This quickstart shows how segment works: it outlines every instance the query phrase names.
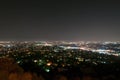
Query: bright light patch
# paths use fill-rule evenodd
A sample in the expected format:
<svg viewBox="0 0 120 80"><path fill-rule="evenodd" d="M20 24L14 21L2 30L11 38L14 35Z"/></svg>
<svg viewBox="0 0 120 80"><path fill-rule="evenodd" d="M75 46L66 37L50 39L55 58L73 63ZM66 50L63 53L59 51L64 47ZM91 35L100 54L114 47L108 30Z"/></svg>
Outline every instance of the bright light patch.
<svg viewBox="0 0 120 80"><path fill-rule="evenodd" d="M50 69L45 69L46 72L50 72Z"/></svg>

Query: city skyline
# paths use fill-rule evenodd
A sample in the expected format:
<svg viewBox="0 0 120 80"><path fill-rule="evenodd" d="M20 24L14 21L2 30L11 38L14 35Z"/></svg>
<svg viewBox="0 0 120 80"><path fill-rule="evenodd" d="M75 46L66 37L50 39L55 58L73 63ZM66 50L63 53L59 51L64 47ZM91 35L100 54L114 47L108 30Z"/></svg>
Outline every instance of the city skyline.
<svg viewBox="0 0 120 80"><path fill-rule="evenodd" d="M120 22L119 24L120 18L120 12L119 8L120 8L119 2L116 2L112 0L108 1L100 1L95 0L91 1L84 1L78 2L72 1L66 2L68 1L61 2L63 1L57 2L59 1L44 1L40 2L33 1L25 2L20 1L12 2L1 2L0 5L0 18L0 40L27 40L56 41L104 41L118 41L120 40L119 36L120 32Z"/></svg>

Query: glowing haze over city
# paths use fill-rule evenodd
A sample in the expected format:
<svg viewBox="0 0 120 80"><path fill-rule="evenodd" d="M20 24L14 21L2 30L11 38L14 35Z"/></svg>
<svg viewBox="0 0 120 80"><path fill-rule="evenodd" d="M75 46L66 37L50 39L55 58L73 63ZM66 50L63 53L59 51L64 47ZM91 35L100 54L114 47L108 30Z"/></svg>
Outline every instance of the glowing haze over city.
<svg viewBox="0 0 120 80"><path fill-rule="evenodd" d="M119 41L120 39L119 35L120 33L120 22L120 9L119 11L120 6L117 2L111 0L107 1L99 0L95 0L91 1L87 0L88 1L82 1L78 2L72 1L63 1L65 2L59 1L27 1L21 2L23 1L19 1L11 2L13 1L5 2L1 2L0 5L0 40L11 40L15 41L16 40L27 40L56 41L104 41Z"/></svg>

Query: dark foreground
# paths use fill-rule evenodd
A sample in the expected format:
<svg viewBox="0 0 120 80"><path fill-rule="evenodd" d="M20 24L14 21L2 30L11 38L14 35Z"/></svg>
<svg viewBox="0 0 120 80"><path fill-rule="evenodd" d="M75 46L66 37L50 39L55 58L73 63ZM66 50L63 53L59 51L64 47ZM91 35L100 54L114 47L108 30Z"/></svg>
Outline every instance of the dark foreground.
<svg viewBox="0 0 120 80"><path fill-rule="evenodd" d="M25 63L22 65L20 65L16 64L14 60L13 59L5 58L1 58L0 61L0 80L120 80L120 65L118 63L108 64L102 64L96 65L89 63L82 63L78 66L70 67L63 67L65 68L57 67L55 68L50 70L46 70L40 69L42 68L34 65L35 64L29 63Z"/></svg>

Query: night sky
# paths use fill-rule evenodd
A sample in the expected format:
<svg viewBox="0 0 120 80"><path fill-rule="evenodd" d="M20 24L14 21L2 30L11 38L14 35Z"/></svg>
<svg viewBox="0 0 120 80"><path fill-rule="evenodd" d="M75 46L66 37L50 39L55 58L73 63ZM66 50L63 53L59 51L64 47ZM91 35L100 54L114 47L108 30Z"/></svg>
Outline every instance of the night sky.
<svg viewBox="0 0 120 80"><path fill-rule="evenodd" d="M87 0L82 0L84 1L79 0L79 2L71 1L65 1L58 0L54 1L50 0L49 1L43 0L39 0L39 2L35 1L36 0L30 1L26 1L16 0L16 2L0 2L0 40L34 40L57 41L65 40L66 41L94 41L116 41L120 40L120 3L115 1L116 0L93 0L95 1Z"/></svg>

